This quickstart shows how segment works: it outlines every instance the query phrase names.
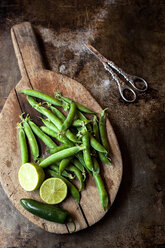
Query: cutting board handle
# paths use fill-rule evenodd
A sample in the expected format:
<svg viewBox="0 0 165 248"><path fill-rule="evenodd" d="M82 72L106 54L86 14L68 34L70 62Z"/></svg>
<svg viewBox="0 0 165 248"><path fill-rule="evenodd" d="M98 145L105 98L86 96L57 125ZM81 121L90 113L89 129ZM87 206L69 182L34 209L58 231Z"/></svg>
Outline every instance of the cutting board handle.
<svg viewBox="0 0 165 248"><path fill-rule="evenodd" d="M31 23L27 22L23 22L23 23L16 25L11 28L11 35L14 48L16 56L17 57L20 70L22 77L29 77L40 70L44 69L44 65L43 64L42 59L35 36Z"/></svg>

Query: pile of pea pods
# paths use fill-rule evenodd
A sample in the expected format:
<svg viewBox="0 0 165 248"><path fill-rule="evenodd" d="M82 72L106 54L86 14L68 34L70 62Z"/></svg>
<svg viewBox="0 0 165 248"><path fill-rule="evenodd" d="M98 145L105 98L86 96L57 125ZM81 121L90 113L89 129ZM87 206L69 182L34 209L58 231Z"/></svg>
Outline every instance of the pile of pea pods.
<svg viewBox="0 0 165 248"><path fill-rule="evenodd" d="M32 107L42 115L41 119L44 125L39 127L31 119L29 115L25 116L21 115L21 121L19 124L19 138L21 150L21 163L24 164L29 162L29 155L27 141L28 140L34 162L39 164L44 170L47 177L53 177L62 179L67 185L71 195L79 204L80 200L80 192L85 188L84 186L88 173L93 176L97 187L103 209L106 210L109 203L108 195L105 188L103 180L100 174L100 168L99 161L103 163L111 165L110 159L108 156L109 146L106 129L106 118L105 113L107 109L103 110L98 120L97 114L84 106L76 102L69 98L62 96L59 92L55 92L56 97L54 98L36 90L26 89L19 92L27 95L27 100ZM47 158L39 158L40 150L36 139L36 135L47 147ZM76 177L79 181L79 189L74 185L72 180ZM90 115L90 120L85 116ZM68 112L66 116L62 113ZM60 111L61 107L64 111Z"/></svg>

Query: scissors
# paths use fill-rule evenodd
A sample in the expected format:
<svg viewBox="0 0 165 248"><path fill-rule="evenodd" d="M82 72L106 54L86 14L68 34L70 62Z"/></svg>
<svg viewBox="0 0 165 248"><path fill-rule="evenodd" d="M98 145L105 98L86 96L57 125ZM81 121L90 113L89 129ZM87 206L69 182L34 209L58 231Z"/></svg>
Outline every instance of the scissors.
<svg viewBox="0 0 165 248"><path fill-rule="evenodd" d="M137 76L130 75L126 73L120 68L114 64L115 63L107 59L97 51L94 47L89 44L85 44L85 45L101 62L106 70L109 72L116 83L118 87L119 91L120 94L123 100L129 103L133 102L135 101L137 96L136 95L135 91L139 92L143 92L147 90L148 86L147 82L142 78ZM125 84L118 76L113 70L114 70L124 77L124 78L132 87L125 86ZM140 88L135 85L136 83L140 83L141 87ZM129 98L125 95L126 91L128 92L126 93L130 93ZM130 97L131 94L131 99Z"/></svg>

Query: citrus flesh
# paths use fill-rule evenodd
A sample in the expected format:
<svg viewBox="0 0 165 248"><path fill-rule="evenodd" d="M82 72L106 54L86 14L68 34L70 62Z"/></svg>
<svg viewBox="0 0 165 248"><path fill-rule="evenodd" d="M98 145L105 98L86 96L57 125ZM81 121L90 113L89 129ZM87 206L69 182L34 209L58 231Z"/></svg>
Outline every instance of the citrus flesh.
<svg viewBox="0 0 165 248"><path fill-rule="evenodd" d="M48 178L50 179L46 179L42 184L40 188L40 196L43 201L49 204L57 204L63 201L65 198L67 194L67 187L66 183L62 180L58 178Z"/></svg>
<svg viewBox="0 0 165 248"><path fill-rule="evenodd" d="M19 170L18 175L19 182L22 187L25 191L32 191L39 188L43 181L45 177L45 174L43 170L39 165L32 163L26 163L22 165Z"/></svg>

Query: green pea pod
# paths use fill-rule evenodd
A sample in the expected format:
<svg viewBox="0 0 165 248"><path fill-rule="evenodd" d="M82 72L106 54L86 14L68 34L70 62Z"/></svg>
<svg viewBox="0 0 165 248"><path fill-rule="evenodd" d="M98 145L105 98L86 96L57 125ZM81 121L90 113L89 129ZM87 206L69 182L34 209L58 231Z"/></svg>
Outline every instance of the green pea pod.
<svg viewBox="0 0 165 248"><path fill-rule="evenodd" d="M93 114L96 113L86 107L76 102L76 105L79 110L85 113L89 114ZM65 102L69 103L70 105L72 101L70 98L64 97L58 92L54 91L56 95L56 98L61 101L62 100Z"/></svg>
<svg viewBox="0 0 165 248"><path fill-rule="evenodd" d="M41 103L38 103L33 97L29 96L27 96L27 99L30 105L35 109L42 114L42 111L37 107L41 106Z"/></svg>
<svg viewBox="0 0 165 248"><path fill-rule="evenodd" d="M79 111L89 114L95 114L95 112L82 105L78 103L76 103L77 107L79 110Z"/></svg>
<svg viewBox="0 0 165 248"><path fill-rule="evenodd" d="M56 131L53 131L47 127L45 126L41 126L40 128L43 132L56 139L60 142L64 144L65 144L70 147L74 145L66 136L55 132Z"/></svg>
<svg viewBox="0 0 165 248"><path fill-rule="evenodd" d="M61 160L59 167L59 175L62 175L62 173L69 164L73 157L67 157L69 158L65 158Z"/></svg>
<svg viewBox="0 0 165 248"><path fill-rule="evenodd" d="M39 155L39 148L35 137L31 129L31 128L26 119L23 119L22 123L23 123L24 130L30 145L31 150L34 162L36 161Z"/></svg>
<svg viewBox="0 0 165 248"><path fill-rule="evenodd" d="M107 154L107 152L105 148L91 135L90 136L90 144L95 150L100 152L103 153Z"/></svg>
<svg viewBox="0 0 165 248"><path fill-rule="evenodd" d="M20 200L21 205L28 211L33 214L49 221L50 221L62 224L66 223L73 222L73 221L70 215L67 211L60 208L56 206L39 202L32 199L26 199L25 198Z"/></svg>
<svg viewBox="0 0 165 248"><path fill-rule="evenodd" d="M56 106L62 106L62 102L56 99L41 92L34 90L30 89L27 89L19 91L19 93L22 93L29 96L38 98Z"/></svg>
<svg viewBox="0 0 165 248"><path fill-rule="evenodd" d="M60 131L57 129L57 128L50 120L41 118L42 121L45 125L47 127L53 131L57 133Z"/></svg>
<svg viewBox="0 0 165 248"><path fill-rule="evenodd" d="M57 152L65 149L68 148L68 145L64 144L65 145L58 146L54 148L52 148L46 151L49 152L47 153L53 154Z"/></svg>
<svg viewBox="0 0 165 248"><path fill-rule="evenodd" d="M96 139L96 140L100 141L99 133L98 122L96 114L93 119L93 132Z"/></svg>
<svg viewBox="0 0 165 248"><path fill-rule="evenodd" d="M51 155L52 156L47 157L44 161L42 161L39 165L44 168L58 161L60 161L65 158L69 157L76 154L77 153L82 150L84 150L84 147L80 146L75 146L77 147L66 148L68 149L63 150Z"/></svg>
<svg viewBox="0 0 165 248"><path fill-rule="evenodd" d="M106 127L105 112L108 108L107 108L103 110L100 116L99 125L100 137L103 145L108 152L109 152L109 144L107 134Z"/></svg>
<svg viewBox="0 0 165 248"><path fill-rule="evenodd" d="M109 165L112 165L111 161L110 163L110 158L107 157L106 154L98 152L99 158L101 161L102 162Z"/></svg>
<svg viewBox="0 0 165 248"><path fill-rule="evenodd" d="M65 169L68 170L74 173L78 179L80 183L79 191L83 191L82 190L84 186L83 180L83 176L80 170L74 166L72 165L70 165Z"/></svg>
<svg viewBox="0 0 165 248"><path fill-rule="evenodd" d="M53 177L62 179L67 185L70 192L74 199L79 203L80 203L80 196L79 192L75 186L65 178L61 176L57 173L49 169L48 168L47 173L48 175Z"/></svg>
<svg viewBox="0 0 165 248"><path fill-rule="evenodd" d="M97 118L97 116L94 116L93 123L93 132L96 139L96 140L100 142L99 131L98 123ZM108 158L106 154L99 152L98 151L99 158L103 163L111 165L110 159Z"/></svg>
<svg viewBox="0 0 165 248"><path fill-rule="evenodd" d="M93 175L96 185L98 189L99 194L102 206L105 211L107 210L109 202L108 198L108 194L107 193L102 179L100 175L101 174L93 173Z"/></svg>
<svg viewBox="0 0 165 248"><path fill-rule="evenodd" d="M48 136L33 122L29 120L28 122L32 130L36 135L37 136L44 142L44 144L50 148L54 148L57 147L56 143Z"/></svg>
<svg viewBox="0 0 165 248"><path fill-rule="evenodd" d="M77 139L76 135L74 135L69 129L67 130L66 130L65 134L68 139L73 142L78 143L79 143L78 139Z"/></svg>
<svg viewBox="0 0 165 248"><path fill-rule="evenodd" d="M83 154L84 153L80 152L76 154L75 155L81 164L82 164L89 174L92 172L87 168L87 167L85 163Z"/></svg>
<svg viewBox="0 0 165 248"><path fill-rule="evenodd" d="M83 176L83 181L87 180L86 179L86 171L84 167L79 160L75 158L75 159L72 160L73 165L78 169L80 170Z"/></svg>
<svg viewBox="0 0 165 248"><path fill-rule="evenodd" d="M19 132L18 130L19 141L21 153L21 165L22 165L28 162L28 147L27 145L25 133L22 126L22 123L19 123L18 126Z"/></svg>
<svg viewBox="0 0 165 248"><path fill-rule="evenodd" d="M41 157L42 158L37 158L37 163L41 163L45 158Z"/></svg>
<svg viewBox="0 0 165 248"><path fill-rule="evenodd" d="M90 123L92 121L90 120L84 120L76 119L78 120L74 120L72 124L72 126L77 127L85 126L86 125Z"/></svg>
<svg viewBox="0 0 165 248"><path fill-rule="evenodd" d="M42 106L40 106L42 105L38 103L30 96L28 96L27 99L29 103L30 103L33 108L34 108L39 112L48 118L58 129L59 130L61 129L62 125L62 121L55 115L49 110Z"/></svg>
<svg viewBox="0 0 165 248"><path fill-rule="evenodd" d="M94 156L93 158L94 172L95 173L99 174L100 172L100 167L98 162L96 158Z"/></svg>
<svg viewBox="0 0 165 248"><path fill-rule="evenodd" d="M86 147L83 151L84 160L87 168L91 171L94 171L93 164L90 152L90 147L89 138L89 134L87 131L86 133L82 138L83 145Z"/></svg>
<svg viewBox="0 0 165 248"><path fill-rule="evenodd" d="M51 106L49 106L52 112L63 122L64 122L66 118L61 111L54 107L50 105Z"/></svg>
<svg viewBox="0 0 165 248"><path fill-rule="evenodd" d="M61 131L66 131L71 125L75 116L76 112L76 106L75 102L72 101L70 105L70 109L68 115L63 124L61 128Z"/></svg>
<svg viewBox="0 0 165 248"><path fill-rule="evenodd" d="M57 133L59 133L59 131L55 125L49 120L48 119L46 120L42 118L41 117L42 122L46 125L45 126L49 128L53 131ZM75 135L68 129L65 133L66 137L71 141L76 143L80 143L79 142L77 138L76 135Z"/></svg>
<svg viewBox="0 0 165 248"><path fill-rule="evenodd" d="M60 130L62 126L62 121L55 115L49 110L42 106L40 106L36 107L36 111L37 110L39 109L42 113L44 115L59 129L57 130Z"/></svg>
<svg viewBox="0 0 165 248"><path fill-rule="evenodd" d="M73 179L76 177L70 173L68 173L65 169L62 173L62 177L63 176L72 180ZM51 165L50 164L49 168L59 174L59 166L55 164Z"/></svg>
<svg viewBox="0 0 165 248"><path fill-rule="evenodd" d="M88 119L79 111L77 111L78 116L80 120L84 121L88 121ZM87 129L91 132L92 132L92 128L89 122L87 125Z"/></svg>
<svg viewBox="0 0 165 248"><path fill-rule="evenodd" d="M81 164L85 167L86 166L85 163L83 156L83 154L84 153L80 152L75 155Z"/></svg>
<svg viewBox="0 0 165 248"><path fill-rule="evenodd" d="M75 158L75 159L72 160L72 162L75 166L76 167L83 173L85 172L85 168L84 167L79 160Z"/></svg>

